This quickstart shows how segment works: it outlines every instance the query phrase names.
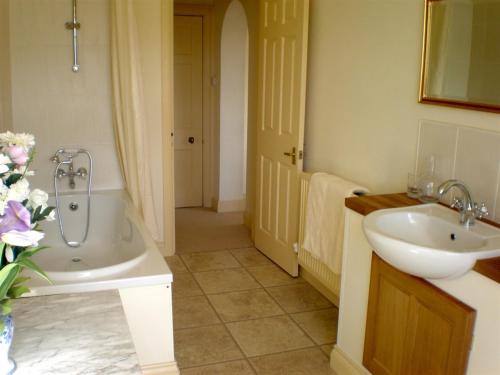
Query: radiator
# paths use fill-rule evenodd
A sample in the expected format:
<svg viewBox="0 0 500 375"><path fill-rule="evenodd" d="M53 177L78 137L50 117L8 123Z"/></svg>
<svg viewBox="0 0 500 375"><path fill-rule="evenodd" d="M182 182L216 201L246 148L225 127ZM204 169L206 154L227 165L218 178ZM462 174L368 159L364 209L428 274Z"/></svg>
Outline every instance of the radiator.
<svg viewBox="0 0 500 375"><path fill-rule="evenodd" d="M298 261L301 268L302 268L301 273L304 278L310 282L328 297L332 302L338 306L339 295L340 291L340 275L334 273L322 262L311 256L310 253L303 249L302 245L304 241L307 200L309 185L311 174L303 172L299 175L300 187L299 242ZM315 280L310 280L312 276ZM304 270L307 272L302 272Z"/></svg>

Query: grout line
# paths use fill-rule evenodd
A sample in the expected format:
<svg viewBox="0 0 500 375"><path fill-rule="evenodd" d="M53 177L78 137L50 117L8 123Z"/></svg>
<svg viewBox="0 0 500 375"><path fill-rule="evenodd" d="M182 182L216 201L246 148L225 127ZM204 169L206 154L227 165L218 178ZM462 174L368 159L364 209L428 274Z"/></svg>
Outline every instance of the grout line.
<svg viewBox="0 0 500 375"><path fill-rule="evenodd" d="M253 268L271 266L278 267L273 263L268 265L254 266L245 266L237 257L232 254L231 250L248 249L253 247L244 246L240 248L217 250L202 251L197 253L202 254L227 250L230 256L236 260L242 267L235 267L193 272L187 265L179 254L177 255L187 270L179 273L188 273L203 294L196 296L176 296L178 300L202 296L208 301L209 305L220 321L220 323L191 327L186 327L173 330L178 331L215 326L223 326L225 330L229 335L242 355L241 359L226 360L187 367L181 369L201 368L207 366L213 366L219 364L241 361L245 361L253 373L257 375L257 369L249 359L265 357L304 350L313 349L317 349L328 358L329 356L320 347L331 344L317 344L311 336L293 319L292 314L296 314L333 309L334 306L290 313L281 305L277 299L272 296L268 289L273 288L285 287L295 285L299 285L295 279L290 280L290 284L282 284L265 287L248 269ZM247 356L238 342L232 334L228 327L228 324L276 317L285 315L306 337L310 339L311 345L300 348L278 351L280 352L264 354L256 356ZM228 322L225 322L212 303L209 296L226 295L224 294L251 292L250 291L263 290L282 311L282 313L274 315ZM199 273L228 270L243 269L259 286L255 288L239 290L226 291L215 293L207 293L202 287L196 278L194 274ZM303 280L300 284L306 284L312 287L307 281ZM185 253L181 255L197 254L196 253ZM260 254L262 254L257 248Z"/></svg>

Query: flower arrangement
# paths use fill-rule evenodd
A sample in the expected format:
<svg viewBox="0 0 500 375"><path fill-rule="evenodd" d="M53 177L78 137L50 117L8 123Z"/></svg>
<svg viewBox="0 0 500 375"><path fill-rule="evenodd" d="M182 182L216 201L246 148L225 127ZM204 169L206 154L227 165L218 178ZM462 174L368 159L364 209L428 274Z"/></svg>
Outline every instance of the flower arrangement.
<svg viewBox="0 0 500 375"><path fill-rule="evenodd" d="M33 157L35 142L33 135L21 133L4 132L0 134L0 315L8 315L11 310L11 300L19 297L30 290L24 284L29 278L20 276L21 271L26 268L41 276L49 281L43 270L29 258L45 248L38 246L38 242L44 237L44 233L40 231L39 223L44 220L54 220L54 207L47 206L48 194L40 189L31 190L27 178L35 174L29 168ZM0 318L0 333L4 327L4 322Z"/></svg>

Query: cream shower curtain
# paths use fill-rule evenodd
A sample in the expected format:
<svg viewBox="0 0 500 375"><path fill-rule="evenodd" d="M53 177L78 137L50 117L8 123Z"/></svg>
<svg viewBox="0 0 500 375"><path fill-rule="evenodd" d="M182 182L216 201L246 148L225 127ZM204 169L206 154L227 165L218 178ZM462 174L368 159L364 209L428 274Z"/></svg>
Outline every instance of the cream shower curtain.
<svg viewBox="0 0 500 375"><path fill-rule="evenodd" d="M148 132L144 103L144 98L136 22L133 5L134 0L111 0L111 63L113 110L113 119L117 148L121 167L126 187L134 204L142 215L146 224L154 239L161 242L161 220L163 213L154 211L159 209L153 200L152 177L150 163L151 157L149 153Z"/></svg>

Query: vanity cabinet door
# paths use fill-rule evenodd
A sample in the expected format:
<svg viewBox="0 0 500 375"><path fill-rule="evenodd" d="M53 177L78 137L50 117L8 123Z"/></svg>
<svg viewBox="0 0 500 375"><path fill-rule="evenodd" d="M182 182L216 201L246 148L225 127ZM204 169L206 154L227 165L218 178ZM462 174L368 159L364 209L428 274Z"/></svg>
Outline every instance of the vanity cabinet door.
<svg viewBox="0 0 500 375"><path fill-rule="evenodd" d="M452 297L421 278L414 277L398 270L381 260L377 255L373 253L363 363L372 374L431 375L447 374L452 375L465 374L469 352L471 345L475 310Z"/></svg>

